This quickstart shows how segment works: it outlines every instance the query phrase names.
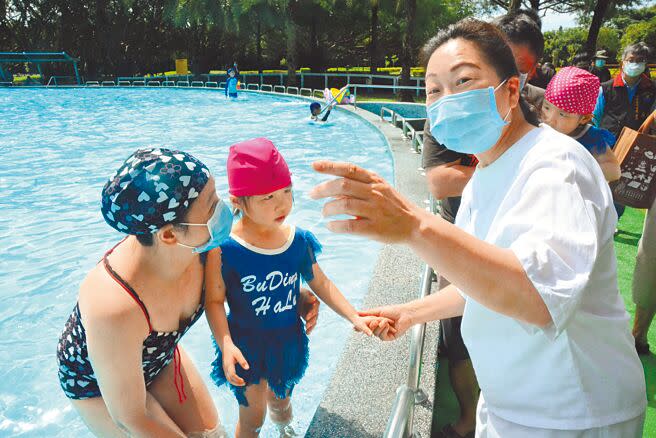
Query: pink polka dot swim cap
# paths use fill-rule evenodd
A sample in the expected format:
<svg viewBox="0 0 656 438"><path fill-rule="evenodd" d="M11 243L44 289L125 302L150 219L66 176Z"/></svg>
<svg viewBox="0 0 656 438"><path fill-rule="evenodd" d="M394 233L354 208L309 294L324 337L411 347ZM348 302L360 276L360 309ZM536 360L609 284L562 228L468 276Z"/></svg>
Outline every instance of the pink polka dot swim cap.
<svg viewBox="0 0 656 438"><path fill-rule="evenodd" d="M600 85L600 81L598 77L582 69L575 67L563 67L551 80L546 89L544 97L547 101L563 111L570 113L582 115L592 114L598 97Z"/></svg>

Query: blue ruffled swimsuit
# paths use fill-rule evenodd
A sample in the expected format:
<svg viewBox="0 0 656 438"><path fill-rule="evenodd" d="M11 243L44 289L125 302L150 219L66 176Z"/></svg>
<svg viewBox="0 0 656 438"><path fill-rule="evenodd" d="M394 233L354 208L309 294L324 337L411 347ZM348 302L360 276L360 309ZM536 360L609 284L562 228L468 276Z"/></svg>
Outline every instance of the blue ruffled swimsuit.
<svg viewBox="0 0 656 438"><path fill-rule="evenodd" d="M270 250L255 247L233 235L221 246L222 256L222 274L226 289L226 296L229 309L228 322L232 340L241 351L249 364L248 371L236 363L236 373L248 384L257 384L262 379L266 379L271 390L280 398L288 397L304 374L308 364L309 354L309 342L297 308L301 281L310 282L313 278L312 268L316 261L316 256L321 250L321 245L311 232L297 228L291 231L289 240L281 248ZM227 382L223 369L221 351L215 344L217 357L212 364L211 377L218 386L228 384L241 405L248 406L245 394L246 386L238 387Z"/></svg>

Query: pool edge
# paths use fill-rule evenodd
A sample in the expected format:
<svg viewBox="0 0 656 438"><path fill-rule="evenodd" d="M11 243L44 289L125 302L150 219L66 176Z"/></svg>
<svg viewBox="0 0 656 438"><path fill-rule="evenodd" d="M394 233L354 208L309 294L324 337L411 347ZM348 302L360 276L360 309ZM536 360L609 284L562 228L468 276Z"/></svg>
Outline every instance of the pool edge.
<svg viewBox="0 0 656 438"><path fill-rule="evenodd" d="M357 334L352 334L348 339L323 398L306 433L306 437L318 438L329 437L380 437L384 432L398 386L407 382L409 353L409 340L407 336L395 342L386 343ZM416 298L419 292L420 276L423 264L407 247L399 245L385 245L379 253L363 306L367 307L404 302ZM422 205L427 196L426 182L419 170L420 158L412 149L409 140L404 138L401 131L368 111L347 107L342 109L360 117L380 131L387 141L394 163L395 188L418 205ZM415 408L414 429L420 436L430 436L434 388L434 365L436 361L438 329L436 323L427 326L421 372L421 387L428 396L428 402Z"/></svg>

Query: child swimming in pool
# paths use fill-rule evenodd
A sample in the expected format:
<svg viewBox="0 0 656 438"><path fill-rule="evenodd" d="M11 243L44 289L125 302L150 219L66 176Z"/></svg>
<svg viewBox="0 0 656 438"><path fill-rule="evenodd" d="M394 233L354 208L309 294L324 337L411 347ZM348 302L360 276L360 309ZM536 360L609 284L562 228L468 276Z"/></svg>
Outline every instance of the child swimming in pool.
<svg viewBox="0 0 656 438"><path fill-rule="evenodd" d="M325 112L324 116L320 119L319 117L323 111L321 105L317 102L312 102L310 105L311 118L313 121L317 121L326 122L329 116L332 109L332 107L328 108Z"/></svg>
<svg viewBox="0 0 656 438"><path fill-rule="evenodd" d="M236 62L232 67L227 70L227 76L225 86L225 93L226 97L237 98L238 96L238 77L239 73Z"/></svg>
<svg viewBox="0 0 656 438"><path fill-rule="evenodd" d="M239 419L236 430L236 437L257 437L269 408L272 422L278 427L281 437L293 436L291 397L293 389L305 373L309 358L308 338L297 310L297 303L302 279L333 310L352 323L355 330L369 334L377 327L391 326L392 322L384 318L361 317L317 264L316 256L322 248L313 233L284 223L293 206L291 174L285 161L272 142L262 137L230 146L227 169L231 201L240 218L233 227L231 237L216 250L210 251L206 266L206 312L216 343L216 358L212 365L212 378L218 386L228 384L239 402ZM229 307L227 316L224 306L226 299Z"/></svg>
<svg viewBox="0 0 656 438"><path fill-rule="evenodd" d="M320 102L312 102L310 105L310 118L316 122L324 122L328 120L328 115L329 117L332 110L334 105L330 105L327 109L322 109ZM325 113L322 118L319 118L324 111Z"/></svg>

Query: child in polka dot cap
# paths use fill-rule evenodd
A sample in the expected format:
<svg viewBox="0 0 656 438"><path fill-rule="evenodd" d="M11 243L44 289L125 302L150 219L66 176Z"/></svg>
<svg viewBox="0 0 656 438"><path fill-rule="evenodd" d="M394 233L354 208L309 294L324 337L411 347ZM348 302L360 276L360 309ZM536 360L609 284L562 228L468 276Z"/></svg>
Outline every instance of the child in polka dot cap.
<svg viewBox="0 0 656 438"><path fill-rule="evenodd" d="M620 179L620 166L612 150L616 139L610 131L596 127L591 124L594 109L600 89L600 82L598 77L585 70L575 67L564 67L552 79L546 89L542 109L542 121L558 131L575 139L581 144L596 158L608 182Z"/></svg>

